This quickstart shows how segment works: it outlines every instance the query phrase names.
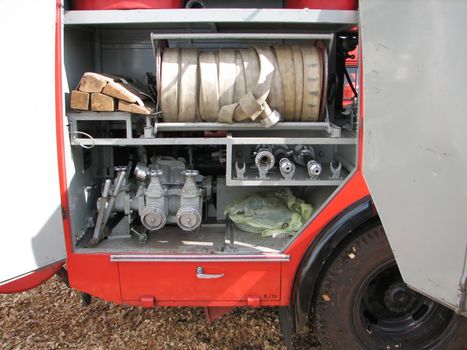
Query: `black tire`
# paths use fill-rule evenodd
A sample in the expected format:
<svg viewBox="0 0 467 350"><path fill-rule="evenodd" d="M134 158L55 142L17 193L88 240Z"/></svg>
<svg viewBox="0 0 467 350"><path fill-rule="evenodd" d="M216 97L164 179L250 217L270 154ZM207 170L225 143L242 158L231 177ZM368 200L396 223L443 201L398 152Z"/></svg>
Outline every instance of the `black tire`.
<svg viewBox="0 0 467 350"><path fill-rule="evenodd" d="M373 224L362 231L349 241L327 266L317 292L314 307L314 329L321 343L322 349L392 349L410 350L433 349L447 349L458 350L467 349L467 319L457 315L451 310L411 290L403 282L381 224Z"/></svg>

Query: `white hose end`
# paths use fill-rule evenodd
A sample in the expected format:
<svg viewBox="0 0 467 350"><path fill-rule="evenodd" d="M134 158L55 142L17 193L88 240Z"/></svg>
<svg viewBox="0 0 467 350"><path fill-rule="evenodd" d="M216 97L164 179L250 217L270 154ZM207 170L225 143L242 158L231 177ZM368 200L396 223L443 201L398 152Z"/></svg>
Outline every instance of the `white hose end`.
<svg viewBox="0 0 467 350"><path fill-rule="evenodd" d="M271 114L269 114L266 118L262 119L260 119L260 123L267 128L271 127L277 123L281 120L281 116L279 112L275 110L273 110Z"/></svg>

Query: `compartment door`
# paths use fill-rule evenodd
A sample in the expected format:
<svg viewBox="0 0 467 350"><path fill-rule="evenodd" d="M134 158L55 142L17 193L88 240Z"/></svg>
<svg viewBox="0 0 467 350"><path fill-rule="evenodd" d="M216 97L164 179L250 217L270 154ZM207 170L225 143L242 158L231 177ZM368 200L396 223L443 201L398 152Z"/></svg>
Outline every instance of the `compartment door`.
<svg viewBox="0 0 467 350"><path fill-rule="evenodd" d="M415 289L457 310L466 310L462 300L465 293L465 265L467 241L467 119L466 107L467 49L465 37L467 30L467 1L412 1L360 0L361 36L363 53L364 119L364 148L363 171L405 282Z"/></svg>
<svg viewBox="0 0 467 350"><path fill-rule="evenodd" d="M0 216L2 225L0 237L0 291L15 291L9 287L5 289L5 284L13 280L24 289L28 288L27 284L18 282L17 276L26 276L36 284L38 280L31 277L31 272L45 266L51 266L65 257L65 250L59 186L55 116L55 29L56 9L55 2L31 1L10 1L2 5L0 13L0 70L1 122L0 157L2 164L0 175L2 208ZM44 269L40 273L43 277Z"/></svg>

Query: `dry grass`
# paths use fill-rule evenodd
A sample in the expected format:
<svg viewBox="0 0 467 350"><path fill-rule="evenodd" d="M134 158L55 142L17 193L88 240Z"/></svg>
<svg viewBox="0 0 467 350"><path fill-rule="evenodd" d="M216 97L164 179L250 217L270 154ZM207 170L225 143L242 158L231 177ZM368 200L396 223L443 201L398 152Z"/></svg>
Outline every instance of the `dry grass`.
<svg viewBox="0 0 467 350"><path fill-rule="evenodd" d="M240 308L209 324L207 322L202 308L162 308L148 309L117 305L96 299L87 307L82 304L78 293L67 288L54 277L49 282L31 291L13 295L0 295L0 348L5 349L62 349L66 348L83 349L240 349L285 349L281 341L278 316L274 308L258 309ZM298 336L294 341L295 349L312 349L316 342L309 334Z"/></svg>

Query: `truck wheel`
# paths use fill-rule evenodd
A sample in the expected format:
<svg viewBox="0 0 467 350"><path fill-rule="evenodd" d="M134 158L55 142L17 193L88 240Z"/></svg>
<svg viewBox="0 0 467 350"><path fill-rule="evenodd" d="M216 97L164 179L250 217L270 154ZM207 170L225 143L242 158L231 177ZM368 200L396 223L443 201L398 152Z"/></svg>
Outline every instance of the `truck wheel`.
<svg viewBox="0 0 467 350"><path fill-rule="evenodd" d="M325 271L316 296L314 319L314 328L324 349L454 349L458 350L467 349L467 319L457 315L451 310L412 290L403 282L382 226L378 224L365 229L344 247L334 258Z"/></svg>

